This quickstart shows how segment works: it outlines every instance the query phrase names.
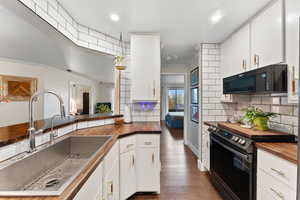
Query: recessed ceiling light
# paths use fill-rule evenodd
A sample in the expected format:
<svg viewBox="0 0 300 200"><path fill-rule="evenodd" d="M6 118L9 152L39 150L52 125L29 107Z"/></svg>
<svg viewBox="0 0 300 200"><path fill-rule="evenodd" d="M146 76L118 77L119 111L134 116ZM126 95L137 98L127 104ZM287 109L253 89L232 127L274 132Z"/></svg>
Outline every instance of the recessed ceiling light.
<svg viewBox="0 0 300 200"><path fill-rule="evenodd" d="M114 13L115 14L111 14L110 17L110 19L115 22L118 22L120 20L120 16L119 15Z"/></svg>
<svg viewBox="0 0 300 200"><path fill-rule="evenodd" d="M210 19L211 23L213 24L217 24L224 16L223 12L220 10L218 10L214 12Z"/></svg>

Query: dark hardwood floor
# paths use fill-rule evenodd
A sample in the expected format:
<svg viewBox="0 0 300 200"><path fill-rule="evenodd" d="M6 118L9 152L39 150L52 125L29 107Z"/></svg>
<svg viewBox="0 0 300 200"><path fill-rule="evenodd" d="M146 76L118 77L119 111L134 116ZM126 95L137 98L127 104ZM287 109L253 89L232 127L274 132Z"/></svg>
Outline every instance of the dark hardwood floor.
<svg viewBox="0 0 300 200"><path fill-rule="evenodd" d="M183 130L179 129L168 129L166 126L162 125L163 130L161 136L161 160L162 164L161 181L161 195L141 194L133 196L130 200L222 200L215 189L212 185L210 181L207 173L203 173L198 170L197 165L197 159L195 155L190 151L188 147L184 146L183 141Z"/></svg>

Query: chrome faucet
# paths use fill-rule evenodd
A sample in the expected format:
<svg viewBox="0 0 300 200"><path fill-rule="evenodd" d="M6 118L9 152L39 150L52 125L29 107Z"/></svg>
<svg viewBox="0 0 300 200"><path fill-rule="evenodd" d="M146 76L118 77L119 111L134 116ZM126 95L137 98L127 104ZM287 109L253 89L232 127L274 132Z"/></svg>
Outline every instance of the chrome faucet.
<svg viewBox="0 0 300 200"><path fill-rule="evenodd" d="M29 151L27 152L32 152L36 150L35 137L36 134L40 132L42 132L42 130L36 130L35 125L34 127L33 108L33 102L37 101L39 96L46 94L51 94L57 97L59 101L60 107L60 113L62 117L64 117L66 116L65 109L64 105L63 100L59 95L52 91L45 91L41 92L37 92L31 96L29 103L29 126L28 130L29 140Z"/></svg>
<svg viewBox="0 0 300 200"><path fill-rule="evenodd" d="M54 115L51 119L51 126L50 139L49 144L51 145L53 144L55 139L57 136L57 131L54 130L54 120L59 117L60 118L63 116L59 115Z"/></svg>

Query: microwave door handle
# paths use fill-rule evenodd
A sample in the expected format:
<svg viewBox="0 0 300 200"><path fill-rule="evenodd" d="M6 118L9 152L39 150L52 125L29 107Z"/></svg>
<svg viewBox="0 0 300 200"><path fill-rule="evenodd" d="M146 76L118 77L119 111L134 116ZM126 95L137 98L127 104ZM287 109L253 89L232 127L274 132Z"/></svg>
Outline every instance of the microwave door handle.
<svg viewBox="0 0 300 200"><path fill-rule="evenodd" d="M212 137L211 138L212 140L224 148L233 153L236 155L237 155L242 158L248 160L249 158L249 156L239 152L238 151L234 149L229 147L230 146L225 145L221 142Z"/></svg>

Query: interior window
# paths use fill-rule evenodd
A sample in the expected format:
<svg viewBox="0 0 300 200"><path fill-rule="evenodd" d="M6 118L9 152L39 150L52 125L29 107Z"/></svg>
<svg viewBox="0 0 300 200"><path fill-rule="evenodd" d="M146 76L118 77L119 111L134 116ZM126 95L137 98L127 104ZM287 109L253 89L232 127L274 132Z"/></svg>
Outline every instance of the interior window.
<svg viewBox="0 0 300 200"><path fill-rule="evenodd" d="M182 88L172 88L168 89L168 111L171 112L180 112L184 111L184 89Z"/></svg>

